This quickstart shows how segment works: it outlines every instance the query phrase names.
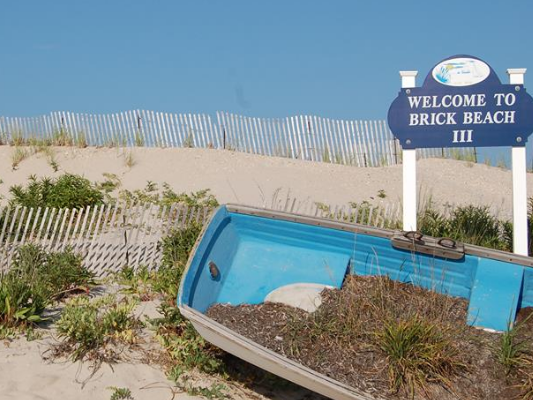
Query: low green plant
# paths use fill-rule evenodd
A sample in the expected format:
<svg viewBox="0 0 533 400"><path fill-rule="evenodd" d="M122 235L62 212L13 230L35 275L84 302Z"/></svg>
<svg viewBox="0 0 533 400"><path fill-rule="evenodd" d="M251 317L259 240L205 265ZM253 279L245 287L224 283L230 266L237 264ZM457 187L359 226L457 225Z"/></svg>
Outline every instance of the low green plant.
<svg viewBox="0 0 533 400"><path fill-rule="evenodd" d="M69 132L67 128L61 127L61 128L54 130L53 134L52 135L52 141L53 145L58 146L71 146L74 144L74 140L71 133Z"/></svg>
<svg viewBox="0 0 533 400"><path fill-rule="evenodd" d="M10 201L11 206L39 207L66 208L84 208L88 206L102 205L104 196L100 190L88 180L78 175L69 174L65 174L55 179L49 178L44 178L38 179L34 176L30 176L27 186L17 185L10 187L10 193L12 197Z"/></svg>
<svg viewBox="0 0 533 400"><path fill-rule="evenodd" d="M133 152L129 151L125 153L124 158L124 165L129 168L132 168L136 163L136 161Z"/></svg>
<svg viewBox="0 0 533 400"><path fill-rule="evenodd" d="M194 135L193 131L189 129L188 135L187 136L183 142L183 147L186 148L194 148ZM159 145L158 147L160 147Z"/></svg>
<svg viewBox="0 0 533 400"><path fill-rule="evenodd" d="M110 397L110 400L134 400L134 397L133 397L130 389L127 388L111 387L106 388L113 391Z"/></svg>
<svg viewBox="0 0 533 400"><path fill-rule="evenodd" d="M153 289L165 295L170 299L175 299L181 278L190 253L202 229L202 225L196 222L192 222L184 228L173 230L165 237L161 241L162 260L159 268L153 283Z"/></svg>
<svg viewBox="0 0 533 400"><path fill-rule="evenodd" d="M121 291L122 293L131 294L139 297L140 301L146 301L152 299L154 296L154 291L152 288L152 283L156 273L149 270L145 265L135 269L129 266L124 266L117 275L116 279L119 284L125 286Z"/></svg>
<svg viewBox="0 0 533 400"><path fill-rule="evenodd" d="M134 139L135 146L139 147L143 147L144 145L144 139L142 131L138 130L135 133L135 141Z"/></svg>
<svg viewBox="0 0 533 400"><path fill-rule="evenodd" d="M476 154L473 150L467 149L461 149L453 148L451 149L450 150L450 157L453 159L462 161L473 162L473 163L477 162L476 158Z"/></svg>
<svg viewBox="0 0 533 400"><path fill-rule="evenodd" d="M527 354L528 344L518 338L518 332L519 328L515 327L513 328L509 327L506 331L501 334L499 345L496 349L496 356L498 361L505 369L505 373L508 375L514 370L518 368L523 364L525 355Z"/></svg>
<svg viewBox="0 0 533 400"><path fill-rule="evenodd" d="M41 316L45 308L53 302L76 290L87 290L93 279L93 275L82 266L81 257L75 254L69 249L59 252L48 252L36 245L30 244L21 247L17 250L9 270L0 274L0 326L8 327L24 327L41 321Z"/></svg>
<svg viewBox="0 0 533 400"><path fill-rule="evenodd" d="M44 147L42 151L43 151L47 158L48 163L56 173L59 169L59 165L56 158L56 154L53 148L49 147Z"/></svg>
<svg viewBox="0 0 533 400"><path fill-rule="evenodd" d="M113 203L115 200L111 195L112 192L121 186L122 183L120 179L116 174L108 173L103 173L105 180L101 182L97 182L95 185L95 188L104 194L106 204L107 203Z"/></svg>
<svg viewBox="0 0 533 400"><path fill-rule="evenodd" d="M423 211L419 216L418 222L419 230L424 234L436 237L448 237L463 242L485 247L510 251L512 247L512 223L505 221L500 221L492 215L487 207L469 205L455 208L448 217L430 207Z"/></svg>
<svg viewBox="0 0 533 400"><path fill-rule="evenodd" d="M79 131L75 139L75 145L79 148L86 148L88 145L86 135L84 131Z"/></svg>
<svg viewBox="0 0 533 400"><path fill-rule="evenodd" d="M205 341L196 331L190 322L183 317L175 304L178 289L188 257L202 229L200 224L193 222L184 228L171 231L169 235L161 240L162 256L161 264L152 282L153 289L164 296L164 300L159 309L161 317L149 321L157 333L158 338L165 348L168 354L173 361L173 365L169 372L169 378L177 382L187 370L196 369L210 373L223 371L223 363L221 359L222 352Z"/></svg>
<svg viewBox="0 0 533 400"><path fill-rule="evenodd" d="M326 146L323 151L322 154L322 162L331 163L331 159L329 150L327 146Z"/></svg>
<svg viewBox="0 0 533 400"><path fill-rule="evenodd" d="M10 146L22 146L26 144L22 130L18 129L17 129L13 131L12 130L9 142Z"/></svg>
<svg viewBox="0 0 533 400"><path fill-rule="evenodd" d="M509 323L506 331L501 334L499 342L494 351L498 362L504 367L506 375L513 373L522 372L533 365L533 348L531 347L530 338L528 335L523 335L523 331L527 329L526 324L533 314L529 314L529 316L522 321L513 326Z"/></svg>
<svg viewBox="0 0 533 400"><path fill-rule="evenodd" d="M190 322L183 317L177 308L172 304L164 303L158 308L163 317L150 320L151 325L156 329L157 337L165 349L173 362L168 374L171 380L178 382L184 373L190 370L196 369L203 372L210 373L215 373L223 371L224 365L221 358L222 351L205 341L196 331Z"/></svg>
<svg viewBox="0 0 533 400"><path fill-rule="evenodd" d="M112 294L104 297L92 300L86 296L81 296L74 298L67 303L57 323L58 336L64 340L61 346L62 352L70 355L74 361L86 359L112 360L118 355L113 349L113 344L122 343L130 344L135 342L138 328L142 325L133 312L138 302L126 297L119 302Z"/></svg>
<svg viewBox="0 0 533 400"><path fill-rule="evenodd" d="M163 206L169 206L176 203L181 203L195 210L206 207L216 208L219 204L215 197L210 193L209 189L202 190L188 194L186 193L177 193L166 183L163 184L163 191L159 190L158 186L155 182L148 181L146 187L142 190L128 191L130 190L124 190L119 193L119 200L124 201L128 207L137 204L142 204L151 203Z"/></svg>
<svg viewBox="0 0 533 400"><path fill-rule="evenodd" d="M507 163L505 159L506 158L500 157L497 162L496 167L501 169L505 170L509 167L507 167Z"/></svg>
<svg viewBox="0 0 533 400"><path fill-rule="evenodd" d="M29 156L28 152L25 148L17 146L16 145L11 155L11 159L12 169L16 170L21 162Z"/></svg>
<svg viewBox="0 0 533 400"><path fill-rule="evenodd" d="M191 386L187 385L185 388L188 395L195 396L202 396L208 399L214 399L223 400L229 398L223 391L227 389L225 385L216 383L212 383L209 387L203 387Z"/></svg>
<svg viewBox="0 0 533 400"><path fill-rule="evenodd" d="M382 199L387 197L386 193L384 189L380 189L379 191L378 189L378 194L377 196Z"/></svg>
<svg viewBox="0 0 533 400"><path fill-rule="evenodd" d="M0 325L0 340L10 339L14 339L17 335L17 331L16 329L12 327L8 327L1 324Z"/></svg>
<svg viewBox="0 0 533 400"><path fill-rule="evenodd" d="M442 330L442 327L416 316L412 316L406 319L394 319L387 321L381 330L377 332L377 343L380 349L387 355L388 363L389 386L395 391L407 390L413 398L416 388L425 388L429 382L438 383L448 387L451 377L465 366L457 360L457 351Z"/></svg>

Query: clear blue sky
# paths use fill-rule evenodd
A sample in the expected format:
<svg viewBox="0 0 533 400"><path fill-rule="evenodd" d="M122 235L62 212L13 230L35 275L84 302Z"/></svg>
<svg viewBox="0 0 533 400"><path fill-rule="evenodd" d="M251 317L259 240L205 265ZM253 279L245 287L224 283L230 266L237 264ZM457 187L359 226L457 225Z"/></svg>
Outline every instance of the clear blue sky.
<svg viewBox="0 0 533 400"><path fill-rule="evenodd" d="M420 70L419 84L433 64L448 56L463 53L477 56L488 62L507 83L506 68L527 67L526 86L533 87L533 32L531 28L533 5L532 0L494 1L480 0L418 1L254 0L191 0L129 1L22 0L3 2L0 12L0 116L32 116L59 110L92 113L106 113L138 108L171 112L205 112L226 111L255 116L281 117L298 114L310 114L343 119L383 119L399 88L398 69Z"/></svg>

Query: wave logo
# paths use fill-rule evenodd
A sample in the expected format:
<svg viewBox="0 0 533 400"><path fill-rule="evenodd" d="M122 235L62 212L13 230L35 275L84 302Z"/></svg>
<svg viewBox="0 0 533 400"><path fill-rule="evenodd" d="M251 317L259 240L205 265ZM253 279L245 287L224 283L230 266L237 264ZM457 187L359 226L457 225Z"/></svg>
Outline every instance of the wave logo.
<svg viewBox="0 0 533 400"><path fill-rule="evenodd" d="M487 64L480 60L469 58L454 58L442 62L435 66L432 72L433 78L438 82L445 85L459 87L474 85L483 81L490 75L490 68Z"/></svg>

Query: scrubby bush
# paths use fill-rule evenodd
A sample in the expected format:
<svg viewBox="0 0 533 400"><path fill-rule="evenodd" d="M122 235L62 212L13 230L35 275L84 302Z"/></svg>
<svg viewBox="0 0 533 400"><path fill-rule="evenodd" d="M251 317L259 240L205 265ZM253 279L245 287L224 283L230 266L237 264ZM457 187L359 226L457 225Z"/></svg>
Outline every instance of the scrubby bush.
<svg viewBox="0 0 533 400"><path fill-rule="evenodd" d="M169 299L175 300L177 295L178 287L182 277L184 269L191 251L202 229L202 225L192 221L189 225L182 229L173 230L169 235L162 239L161 243L162 251L162 259L154 284L154 289L163 294Z"/></svg>
<svg viewBox="0 0 533 400"><path fill-rule="evenodd" d="M161 191L156 183L149 181L144 189L131 191L127 190L122 190L119 195L119 200L124 201L127 206L131 206L137 204L144 204L148 203L157 204L161 206L169 206L176 203L181 203L195 210L206 207L214 208L219 205L217 199L210 193L209 189L200 190L189 194L185 193L177 193L166 183L163 184L163 190Z"/></svg>
<svg viewBox="0 0 533 400"><path fill-rule="evenodd" d="M134 310L137 303L127 297L119 301L112 295L92 300L85 296L73 298L65 307L57 324L57 331L64 340L60 347L60 352L70 354L73 360L82 360L87 357L96 360L111 360L118 355L109 346L118 343L134 343L136 336L136 331L141 325L140 321L134 316Z"/></svg>
<svg viewBox="0 0 533 400"><path fill-rule="evenodd" d="M455 374L464 367L459 359L458 352L450 338L451 334L442 330L450 329L418 316L411 316L405 319L391 319L385 322L382 328L376 333L377 345L387 356L389 381L389 386L395 393L403 389L408 392L413 399L417 387L425 389L429 382L446 385Z"/></svg>
<svg viewBox="0 0 533 400"><path fill-rule="evenodd" d="M27 186L17 185L11 187L10 192L12 196L10 203L12 206L39 207L66 208L83 208L103 204L104 195L88 180L80 176L71 174L65 174L56 179L48 178L37 179L35 176L30 176L29 181Z"/></svg>
<svg viewBox="0 0 533 400"><path fill-rule="evenodd" d="M469 205L455 208L449 217L446 217L437 211L431 208L426 209L419 218L418 224L422 233L428 235L436 237L448 237L463 242L480 246L497 249L510 251L512 248L512 223L505 221L500 221L492 215L487 207Z"/></svg>
<svg viewBox="0 0 533 400"><path fill-rule="evenodd" d="M69 292L91 283L93 275L83 267L81 257L75 254L69 249L59 252L47 252L40 247L30 244L19 248L8 271L0 275L0 324L6 327L21 326L40 321L44 309L53 301L65 296Z"/></svg>
<svg viewBox="0 0 533 400"><path fill-rule="evenodd" d="M165 348L168 354L173 361L173 365L169 372L169 378L178 382L183 373L194 368L211 373L223 370L223 364L221 357L222 352L204 340L196 331L190 322L183 317L176 305L176 299L179 286L190 253L202 229L202 224L192 222L186 228L174 230L161 241L162 251L162 261L154 280L153 288L164 296L165 301L159 308L162 317L151 320L151 323L157 332L157 336Z"/></svg>

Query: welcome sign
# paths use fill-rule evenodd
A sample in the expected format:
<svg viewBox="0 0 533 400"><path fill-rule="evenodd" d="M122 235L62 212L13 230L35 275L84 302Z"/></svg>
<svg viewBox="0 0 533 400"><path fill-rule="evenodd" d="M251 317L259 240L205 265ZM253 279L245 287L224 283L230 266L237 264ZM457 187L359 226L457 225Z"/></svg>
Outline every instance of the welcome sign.
<svg viewBox="0 0 533 400"><path fill-rule="evenodd" d="M473 56L460 55L448 58L437 64L428 74L422 86L415 88L402 88L398 96L391 104L388 115L388 124L395 137L399 139L403 149L439 147L525 146L528 137L533 131L533 99L526 91L523 85L502 84L495 72L487 63Z"/></svg>

